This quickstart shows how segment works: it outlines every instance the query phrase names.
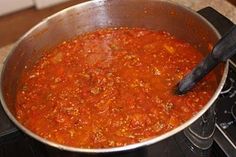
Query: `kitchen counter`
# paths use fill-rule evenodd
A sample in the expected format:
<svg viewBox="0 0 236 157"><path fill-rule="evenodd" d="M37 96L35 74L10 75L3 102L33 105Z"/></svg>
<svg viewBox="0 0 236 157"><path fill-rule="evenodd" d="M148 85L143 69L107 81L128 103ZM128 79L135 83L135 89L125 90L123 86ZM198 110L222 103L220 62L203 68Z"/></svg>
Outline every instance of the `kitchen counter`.
<svg viewBox="0 0 236 157"><path fill-rule="evenodd" d="M168 0L177 3L178 3L187 7L191 8L195 10L198 10L205 7L209 6L215 9L223 15L225 16L235 23L236 23L236 7L231 4L225 0ZM9 52L12 48L14 44L10 44L10 45L5 46L1 48L0 49L0 64L1 64Z"/></svg>

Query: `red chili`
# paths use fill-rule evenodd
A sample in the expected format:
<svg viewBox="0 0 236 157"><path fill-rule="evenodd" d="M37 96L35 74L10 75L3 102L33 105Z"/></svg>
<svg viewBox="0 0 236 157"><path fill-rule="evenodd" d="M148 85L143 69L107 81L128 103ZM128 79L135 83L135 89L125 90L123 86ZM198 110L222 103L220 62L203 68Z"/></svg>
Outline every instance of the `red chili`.
<svg viewBox="0 0 236 157"><path fill-rule="evenodd" d="M212 95L216 88L216 81L213 73L197 85L197 88L183 96L177 96L172 93L174 87L181 79L188 72L202 59L202 55L191 45L178 39L166 32L157 32L141 28L109 28L99 30L79 36L72 40L66 41L47 51L45 51L43 56L31 67L26 69L20 82L18 89L16 107L17 118L28 128L37 134L49 140L53 141L66 145L85 148L98 148L122 146L134 143L160 135L180 125L191 117L203 107Z"/></svg>

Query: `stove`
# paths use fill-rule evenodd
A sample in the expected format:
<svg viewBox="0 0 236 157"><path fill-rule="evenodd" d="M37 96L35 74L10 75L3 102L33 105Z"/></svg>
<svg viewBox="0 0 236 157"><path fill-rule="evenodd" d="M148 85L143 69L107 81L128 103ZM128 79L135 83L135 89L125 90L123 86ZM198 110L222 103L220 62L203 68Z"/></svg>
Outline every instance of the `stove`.
<svg viewBox="0 0 236 157"><path fill-rule="evenodd" d="M213 123L215 121L214 134L207 143L211 147L204 147L204 149L193 143L185 131L183 131L165 140L158 143L158 149L155 144L147 148L141 148L137 150L124 153L112 154L104 155L106 154L94 155L92 154L88 155L68 152L56 149L41 143L33 139L16 128L9 120L0 105L0 157L23 157L27 156L32 157L66 157L70 156L74 157L78 156L80 157L87 156L100 157L104 156L115 157L154 157L158 156L165 157L236 157L236 55L229 62L230 66L228 76L224 88L215 103L215 108L213 108ZM208 7L197 12L214 25L221 35L225 34L233 25L233 23L213 9Z"/></svg>
<svg viewBox="0 0 236 157"><path fill-rule="evenodd" d="M216 115L216 125L215 140L222 148L228 156L236 156L236 66L234 62L230 61L230 67L228 76L224 87L217 101L218 101L215 109Z"/></svg>

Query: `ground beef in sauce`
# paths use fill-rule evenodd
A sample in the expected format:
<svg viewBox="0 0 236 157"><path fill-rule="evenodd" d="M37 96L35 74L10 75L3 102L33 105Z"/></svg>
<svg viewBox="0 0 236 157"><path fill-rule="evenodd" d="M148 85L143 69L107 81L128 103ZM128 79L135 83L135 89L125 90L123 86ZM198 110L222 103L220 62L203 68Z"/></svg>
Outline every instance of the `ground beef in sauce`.
<svg viewBox="0 0 236 157"><path fill-rule="evenodd" d="M176 38L165 31L157 32L142 28L107 28L84 34L73 39L62 43L51 49L44 52L42 57L31 67L26 68L23 74L18 87L16 107L16 112L18 120L25 126L40 136L49 140L65 145L83 148L102 148L122 146L139 142L160 135L173 129L189 119L203 107L212 95L216 88L216 80L214 74L210 74L191 91L185 95L181 96L177 96L173 94L173 88L203 57L200 52L191 45Z"/></svg>

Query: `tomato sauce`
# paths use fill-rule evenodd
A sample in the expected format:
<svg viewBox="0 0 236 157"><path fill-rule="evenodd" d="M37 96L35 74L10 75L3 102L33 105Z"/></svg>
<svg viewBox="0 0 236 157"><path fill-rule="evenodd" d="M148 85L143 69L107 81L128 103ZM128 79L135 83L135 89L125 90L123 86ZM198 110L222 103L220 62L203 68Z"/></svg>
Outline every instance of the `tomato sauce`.
<svg viewBox="0 0 236 157"><path fill-rule="evenodd" d="M102 148L122 146L146 140L157 136L167 132L177 127L195 115L207 102L213 94L217 86L215 76L213 73L209 75L202 81L191 91L184 95L180 96L175 95L173 91L176 85L203 57L201 53L191 45L176 38L165 31L157 32L142 28L107 28L81 35L69 41L65 41L53 48L44 52L42 57L31 67L27 67L22 75L18 88L16 106L16 112L18 120L25 126L40 136L49 140L65 145L83 148Z"/></svg>

